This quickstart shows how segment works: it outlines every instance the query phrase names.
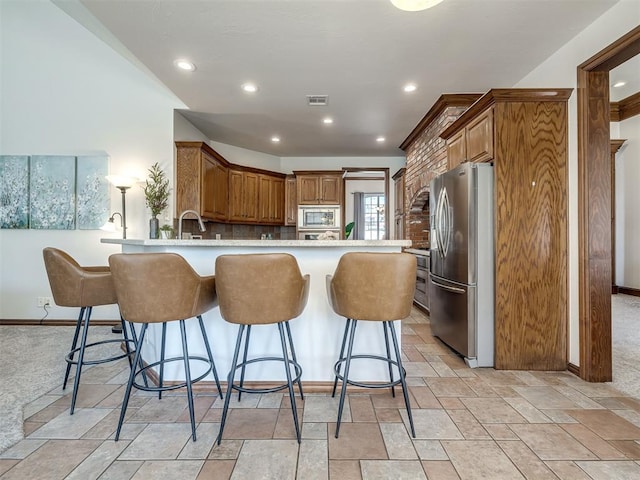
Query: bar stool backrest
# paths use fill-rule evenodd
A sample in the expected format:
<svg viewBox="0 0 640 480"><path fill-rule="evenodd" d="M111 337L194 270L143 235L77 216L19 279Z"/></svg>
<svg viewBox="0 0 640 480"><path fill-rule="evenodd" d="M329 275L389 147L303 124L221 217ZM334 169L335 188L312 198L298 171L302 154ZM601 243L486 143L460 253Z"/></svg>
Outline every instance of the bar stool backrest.
<svg viewBox="0 0 640 480"><path fill-rule="evenodd" d="M112 254L109 259L121 314L126 321L141 323L155 323L186 319L200 315L215 306L215 281L203 282L201 278L182 256L172 253L140 253L138 254Z"/></svg>
<svg viewBox="0 0 640 480"><path fill-rule="evenodd" d="M296 260L292 255L283 253L257 254L221 255L215 259L216 288L222 317L230 323L250 325L278 323L298 317L303 311L307 301L309 290L309 275L302 276Z"/></svg>
<svg viewBox="0 0 640 480"><path fill-rule="evenodd" d="M415 256L407 253L381 253L351 252L343 255L340 260L333 276L327 276L327 291L330 304L336 313L347 318L358 320L387 321L404 319L410 314L415 290L417 262Z"/></svg>
<svg viewBox="0 0 640 480"><path fill-rule="evenodd" d="M70 255L63 251L52 247L47 247L42 250L46 270L55 303L60 306L71 307L83 307L116 304L116 295L109 266L85 267L80 266Z"/></svg>

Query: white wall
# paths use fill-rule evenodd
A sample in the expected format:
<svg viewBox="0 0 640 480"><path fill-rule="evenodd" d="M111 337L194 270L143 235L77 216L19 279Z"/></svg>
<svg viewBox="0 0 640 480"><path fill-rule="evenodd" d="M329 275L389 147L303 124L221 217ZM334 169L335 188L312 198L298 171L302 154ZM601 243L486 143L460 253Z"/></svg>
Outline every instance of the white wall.
<svg viewBox="0 0 640 480"><path fill-rule="evenodd" d="M42 1L0 1L0 56L2 63L0 74L0 155L61 154L80 155L106 152L110 157L111 174L132 174L145 177L150 166L157 161L165 170L169 178L173 178L173 109L186 107L165 88L144 74L51 3ZM100 238L108 235L101 231L0 230L0 319L37 319L43 317L44 309L36 307L36 297L51 295L41 253L44 246L54 246L67 251L83 265L106 264L109 254L119 251L117 247L100 244ZM141 187L133 187L127 195L128 236L143 237L148 235L148 213ZM76 318L77 310L53 306L47 318ZM100 307L94 310L94 318L119 318L116 307ZM113 187L111 194L111 211L121 211L120 192Z"/></svg>
<svg viewBox="0 0 640 480"><path fill-rule="evenodd" d="M640 252L638 239L640 239L640 216L637 211L640 204L640 163L640 114L626 120L612 124L612 138L626 139L625 144L621 147L616 156L616 249L615 253L616 261L616 285L629 288L640 289ZM614 125L617 130L614 135Z"/></svg>
<svg viewBox="0 0 640 480"><path fill-rule="evenodd" d="M640 2L636 0L621 0L619 2L515 85L514 88L539 88L543 87L556 88L577 88L577 76L576 67L635 27L640 23ZM577 109L576 92L574 91L569 101L569 224L569 361L579 366L578 296L578 212L577 189Z"/></svg>

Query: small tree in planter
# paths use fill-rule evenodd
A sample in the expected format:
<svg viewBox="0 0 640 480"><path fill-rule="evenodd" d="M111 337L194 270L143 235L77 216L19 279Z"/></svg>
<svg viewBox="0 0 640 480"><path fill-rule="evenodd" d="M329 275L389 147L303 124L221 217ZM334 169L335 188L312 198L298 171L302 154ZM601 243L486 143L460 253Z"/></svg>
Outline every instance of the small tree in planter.
<svg viewBox="0 0 640 480"><path fill-rule="evenodd" d="M169 180L157 162L148 170L149 174L144 187L144 192L146 200L146 206L150 209L152 217L150 220L150 229L149 238L154 239L159 238L159 221L157 217L168 205L168 200L170 192Z"/></svg>

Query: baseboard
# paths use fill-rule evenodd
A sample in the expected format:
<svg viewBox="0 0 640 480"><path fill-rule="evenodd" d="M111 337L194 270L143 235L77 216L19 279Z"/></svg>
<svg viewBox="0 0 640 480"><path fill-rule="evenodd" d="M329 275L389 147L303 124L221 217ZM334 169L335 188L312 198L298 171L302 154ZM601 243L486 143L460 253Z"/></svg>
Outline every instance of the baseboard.
<svg viewBox="0 0 640 480"><path fill-rule="evenodd" d="M640 296L640 289L619 286L618 289L618 293L630 295L635 296Z"/></svg>
<svg viewBox="0 0 640 480"><path fill-rule="evenodd" d="M36 319L0 319L0 326L75 326L77 322L77 319L44 319L40 320ZM92 319L90 323L91 326L113 326L120 325L120 320L98 320Z"/></svg>
<svg viewBox="0 0 640 480"><path fill-rule="evenodd" d="M567 370L571 373L579 377L580 377L580 367L572 363L568 363Z"/></svg>

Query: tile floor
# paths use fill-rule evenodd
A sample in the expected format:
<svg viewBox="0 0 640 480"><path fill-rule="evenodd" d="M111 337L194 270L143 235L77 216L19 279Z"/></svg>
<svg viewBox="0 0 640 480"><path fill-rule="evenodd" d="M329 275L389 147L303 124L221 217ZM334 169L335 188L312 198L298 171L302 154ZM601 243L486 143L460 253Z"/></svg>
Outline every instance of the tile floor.
<svg viewBox="0 0 640 480"><path fill-rule="evenodd" d="M155 396L138 393L132 398L120 441L113 442L127 371L126 363L99 365L84 374L76 414L68 416L69 395L56 388L25 408L25 439L0 455L0 479L156 479L331 479L348 480L419 479L442 480L561 479L584 480L640 479L640 401L624 395L605 384L589 384L566 372L500 371L467 368L463 361L430 335L428 317L416 310L403 323L403 350L417 437L409 437L401 394L394 399L387 391L372 394L350 393L339 440L334 438L337 401L324 394L307 394L304 402L299 401L303 440L299 446L295 439L288 399L284 394L244 395L241 404L234 400L221 446L214 446L223 402L212 394L198 393L196 400L198 440L192 443L185 397L179 394L168 395L159 401Z"/></svg>

